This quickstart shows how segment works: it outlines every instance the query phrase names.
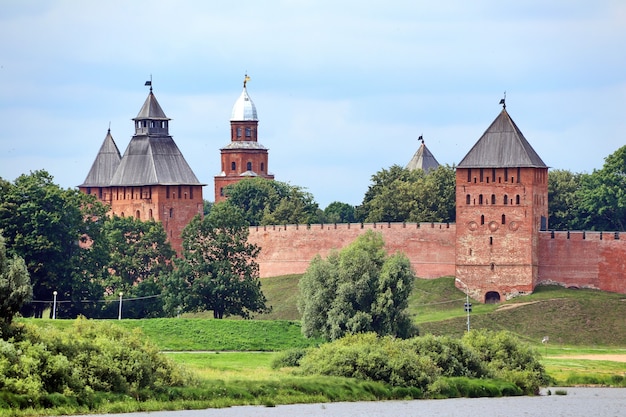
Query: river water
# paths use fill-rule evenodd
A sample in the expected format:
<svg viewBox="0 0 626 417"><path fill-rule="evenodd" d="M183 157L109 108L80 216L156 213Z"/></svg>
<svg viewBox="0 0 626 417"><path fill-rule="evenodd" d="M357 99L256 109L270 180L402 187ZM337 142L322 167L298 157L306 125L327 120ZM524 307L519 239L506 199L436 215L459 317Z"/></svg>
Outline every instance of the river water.
<svg viewBox="0 0 626 417"><path fill-rule="evenodd" d="M626 388L564 388L568 395L546 395L545 389L542 396L528 397L481 398L472 399L464 398L457 399L338 403L282 405L274 407L250 406L242 406L220 409L193 410L122 414L117 416L130 417L294 417L415 417L532 417L626 417Z"/></svg>

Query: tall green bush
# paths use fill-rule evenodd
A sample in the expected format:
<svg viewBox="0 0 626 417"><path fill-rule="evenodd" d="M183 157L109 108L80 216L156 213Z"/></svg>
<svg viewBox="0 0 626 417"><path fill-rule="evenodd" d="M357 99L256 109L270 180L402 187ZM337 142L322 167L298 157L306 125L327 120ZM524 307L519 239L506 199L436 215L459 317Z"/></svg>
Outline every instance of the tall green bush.
<svg viewBox="0 0 626 417"><path fill-rule="evenodd" d="M462 339L453 339L449 337L427 336L403 340L388 336L380 337L373 333L352 334L310 350L300 360L300 372L307 374L317 374L348 377L387 383L395 387L415 387L426 395L437 397L445 393L457 395L484 396L504 395L504 391L515 395L538 393L539 387L549 383L548 378L539 360L538 352L518 340L508 332L473 331Z"/></svg>
<svg viewBox="0 0 626 417"><path fill-rule="evenodd" d="M322 337L328 340L335 340L347 334L374 332L380 335L390 335L406 338L417 334L417 329L413 325L407 312L408 300L415 277L408 258L403 254L386 255L382 234L368 231L342 250L332 252L326 260L318 256L314 258L299 283L298 308L302 315L302 332L307 337Z"/></svg>
<svg viewBox="0 0 626 417"><path fill-rule="evenodd" d="M316 349L312 349L300 362L303 374L317 374L348 377L376 381L386 382L394 386L409 387L417 387L424 393L430 384L436 380L441 373L439 369L431 359L425 356L420 356L412 349L410 345L390 336L379 337L374 333L365 333L346 336L333 342L325 344Z"/></svg>
<svg viewBox="0 0 626 417"><path fill-rule="evenodd" d="M111 324L78 319L69 330L60 331L52 327L41 328L27 326L8 341L0 340L0 393L29 396L36 403L50 394L58 393L79 401L95 392L107 392L132 395L146 389L157 390L189 383L190 379L183 370L164 356L138 332L131 333Z"/></svg>
<svg viewBox="0 0 626 417"><path fill-rule="evenodd" d="M539 360L541 354L529 345L522 342L511 333L505 331L497 332L485 330L474 330L463 336L463 343L474 349L484 363L492 377L514 382L527 393L538 393L541 386L548 383L549 379L542 364Z"/></svg>

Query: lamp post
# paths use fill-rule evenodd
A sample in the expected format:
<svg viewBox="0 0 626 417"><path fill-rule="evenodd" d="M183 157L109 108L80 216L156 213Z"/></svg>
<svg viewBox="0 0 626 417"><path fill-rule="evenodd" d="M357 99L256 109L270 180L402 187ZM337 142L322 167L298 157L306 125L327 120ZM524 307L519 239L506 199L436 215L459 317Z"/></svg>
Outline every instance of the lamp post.
<svg viewBox="0 0 626 417"><path fill-rule="evenodd" d="M122 318L122 302L123 292L119 292L119 305L118 320L121 320Z"/></svg>
<svg viewBox="0 0 626 417"><path fill-rule="evenodd" d="M465 310L467 314L467 330L469 333L470 329L470 315L472 307L471 303L469 301L469 296L468 291L469 291L468 287L464 282L457 278L455 278L455 281L457 281L461 283L465 288L466 299L465 306Z"/></svg>
<svg viewBox="0 0 626 417"><path fill-rule="evenodd" d="M53 320L56 319L56 312L57 294L58 294L56 290L54 291L53 292L53 311L52 318Z"/></svg>

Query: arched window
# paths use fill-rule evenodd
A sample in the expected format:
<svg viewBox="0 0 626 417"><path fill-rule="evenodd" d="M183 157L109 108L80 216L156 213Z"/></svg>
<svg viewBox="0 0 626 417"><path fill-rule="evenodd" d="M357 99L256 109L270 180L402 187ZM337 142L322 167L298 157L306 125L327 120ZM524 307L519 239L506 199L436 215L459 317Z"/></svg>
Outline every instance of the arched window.
<svg viewBox="0 0 626 417"><path fill-rule="evenodd" d="M138 209L136 212L136 218L139 219L140 219L140 212Z"/></svg>
<svg viewBox="0 0 626 417"><path fill-rule="evenodd" d="M173 218L173 208L170 208L169 211L169 217L172 218Z"/></svg>
<svg viewBox="0 0 626 417"><path fill-rule="evenodd" d="M491 204L495 204L494 205L496 204L496 198L495 194L492 194L491 199Z"/></svg>
<svg viewBox="0 0 626 417"><path fill-rule="evenodd" d="M520 203L520 195L516 195L516 204L519 205Z"/></svg>
<svg viewBox="0 0 626 417"><path fill-rule="evenodd" d="M506 218L505 214L502 214L502 218L501 222L503 225L506 224Z"/></svg>
<svg viewBox="0 0 626 417"><path fill-rule="evenodd" d="M248 126L245 130L245 133L246 137L251 137L251 130Z"/></svg>
<svg viewBox="0 0 626 417"><path fill-rule="evenodd" d="M484 225L485 220L485 216L483 215L481 215L481 220L480 224L483 225Z"/></svg>
<svg viewBox="0 0 626 417"><path fill-rule="evenodd" d="M470 194L467 194L466 197L466 204L468 204L469 205L471 201L471 197Z"/></svg>
<svg viewBox="0 0 626 417"><path fill-rule="evenodd" d="M231 170L234 171L236 170L236 162L231 162Z"/></svg>
<svg viewBox="0 0 626 417"><path fill-rule="evenodd" d="M479 196L479 204L482 205L483 203L483 196L481 193Z"/></svg>
<svg viewBox="0 0 626 417"><path fill-rule="evenodd" d="M239 139L242 135L242 129L243 128L239 127L237 129L237 136Z"/></svg>
<svg viewBox="0 0 626 417"><path fill-rule="evenodd" d="M247 171L252 171L252 164L251 162L247 162Z"/></svg>
<svg viewBox="0 0 626 417"><path fill-rule="evenodd" d="M503 197L503 204L506 205L508 204L508 195L505 194Z"/></svg>
<svg viewBox="0 0 626 417"><path fill-rule="evenodd" d="M149 209L149 219L152 220L153 218L153 213L152 209Z"/></svg>
<svg viewBox="0 0 626 417"><path fill-rule="evenodd" d="M264 164L262 161L260 167L261 168L261 172L264 172Z"/></svg>

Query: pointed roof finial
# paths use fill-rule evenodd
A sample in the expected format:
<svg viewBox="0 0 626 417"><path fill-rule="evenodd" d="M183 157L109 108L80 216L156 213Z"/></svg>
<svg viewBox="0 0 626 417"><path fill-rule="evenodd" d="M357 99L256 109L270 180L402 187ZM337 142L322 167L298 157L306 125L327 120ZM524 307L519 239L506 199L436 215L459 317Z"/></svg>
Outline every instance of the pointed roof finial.
<svg viewBox="0 0 626 417"><path fill-rule="evenodd" d="M146 86L150 86L150 92L152 92L152 74L150 74L150 80L146 81L144 85Z"/></svg>
<svg viewBox="0 0 626 417"><path fill-rule="evenodd" d="M500 103L503 107L503 109L506 109L506 91L504 91L504 97L501 99L499 105Z"/></svg>
<svg viewBox="0 0 626 417"><path fill-rule="evenodd" d="M250 79L249 75L248 77L247 71L244 78L243 87L246 88L247 83Z"/></svg>
<svg viewBox="0 0 626 417"><path fill-rule="evenodd" d="M422 145L424 145L424 142L423 135L421 135L418 137L418 141L421 141Z"/></svg>

